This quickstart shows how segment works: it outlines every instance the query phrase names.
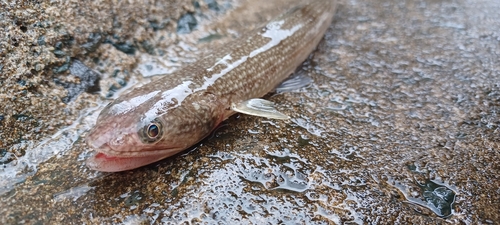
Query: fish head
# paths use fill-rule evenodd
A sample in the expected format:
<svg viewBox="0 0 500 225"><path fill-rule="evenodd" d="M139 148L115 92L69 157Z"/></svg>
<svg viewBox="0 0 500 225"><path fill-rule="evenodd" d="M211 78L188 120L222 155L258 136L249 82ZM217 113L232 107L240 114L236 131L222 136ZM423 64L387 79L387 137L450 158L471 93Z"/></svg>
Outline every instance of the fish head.
<svg viewBox="0 0 500 225"><path fill-rule="evenodd" d="M152 163L175 154L195 144L209 134L221 120L210 98L194 98L190 96L188 100L181 102L179 97L166 100L164 94L156 91L138 96L123 96L111 103L102 110L93 129L91 129L86 138L86 143L98 152L87 161L87 166L95 170L113 172L132 169Z"/></svg>

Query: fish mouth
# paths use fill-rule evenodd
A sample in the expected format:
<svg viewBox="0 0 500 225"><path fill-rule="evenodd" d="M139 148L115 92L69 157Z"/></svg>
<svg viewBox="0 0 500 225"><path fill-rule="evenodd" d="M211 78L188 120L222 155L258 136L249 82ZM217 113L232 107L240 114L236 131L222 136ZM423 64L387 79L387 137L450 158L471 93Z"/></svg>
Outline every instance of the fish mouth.
<svg viewBox="0 0 500 225"><path fill-rule="evenodd" d="M117 172L135 169L152 163L160 160L166 157L150 156L143 156L135 157L129 156L129 157L109 155L105 153L97 151L97 152L86 160L86 166L93 170L104 172Z"/></svg>
<svg viewBox="0 0 500 225"><path fill-rule="evenodd" d="M86 139L86 144L96 152L86 160L86 166L93 170L105 172L116 172L135 169L161 160L182 151L186 147L170 146L163 146L153 145L149 146L135 145L132 144L128 145L113 146L104 135L100 135L91 132L89 136Z"/></svg>
<svg viewBox="0 0 500 225"><path fill-rule="evenodd" d="M114 154L111 148L107 144L101 146L93 155L86 160L86 164L90 169L105 172L117 172L135 169L144 166L161 160L178 153L185 149L183 148L171 148L148 152L148 151L141 152L141 155L137 152L133 155L125 155L120 153L120 155Z"/></svg>
<svg viewBox="0 0 500 225"><path fill-rule="evenodd" d="M113 146L109 144L109 142L102 141L99 139L94 139L89 136L86 140L87 145L96 152L93 156L95 157L106 158L110 159L113 158L130 158L135 157L139 155L144 155L144 152L138 151L126 151L131 149L123 150L118 150L112 147ZM119 149L123 149L121 145Z"/></svg>
<svg viewBox="0 0 500 225"><path fill-rule="evenodd" d="M130 151L116 150L108 144L104 144L97 147L91 146L91 148L95 150L95 154L92 156L109 159L118 158L133 158L153 156L159 156L164 155L171 152L177 153L187 148L184 147L176 147L178 146L170 147L163 147L156 150L148 150L147 147L143 148L137 148L138 151Z"/></svg>
<svg viewBox="0 0 500 225"><path fill-rule="evenodd" d="M91 157L87 159L86 164L90 169L103 172L118 172L135 169L159 161L172 155L176 153L160 155L153 155L133 157L127 157L113 156L107 155L104 153L98 152Z"/></svg>

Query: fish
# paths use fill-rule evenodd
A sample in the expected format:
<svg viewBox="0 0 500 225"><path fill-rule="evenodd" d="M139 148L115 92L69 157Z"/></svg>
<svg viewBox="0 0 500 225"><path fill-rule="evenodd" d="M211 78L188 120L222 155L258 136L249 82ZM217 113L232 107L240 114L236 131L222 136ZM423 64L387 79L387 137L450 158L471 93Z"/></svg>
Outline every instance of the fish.
<svg viewBox="0 0 500 225"><path fill-rule="evenodd" d="M311 0L294 7L263 25L232 42L214 50L197 61L182 68L177 71L135 88L119 97L109 104L100 112L95 125L86 136L85 141L90 148L95 149L96 153L87 160L86 164L90 169L106 172L116 172L129 170L144 166L176 154L198 143L210 134L220 123L235 113L241 113L275 119L288 119L289 117L276 110L273 102L260 98L273 90L288 77L303 63L320 42L333 19L337 4L337 0Z"/></svg>

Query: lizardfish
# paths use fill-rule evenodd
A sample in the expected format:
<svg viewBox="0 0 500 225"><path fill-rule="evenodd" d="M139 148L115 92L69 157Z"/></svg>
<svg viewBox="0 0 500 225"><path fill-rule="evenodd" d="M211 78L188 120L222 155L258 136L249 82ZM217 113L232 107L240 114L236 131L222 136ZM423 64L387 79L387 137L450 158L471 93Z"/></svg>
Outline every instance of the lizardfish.
<svg viewBox="0 0 500 225"><path fill-rule="evenodd" d="M331 22L336 8L336 0L309 0L270 21L264 26L215 51L178 71L136 88L118 98L103 109L98 118L95 126L86 136L86 143L98 152L87 160L87 166L94 170L112 172L134 169L160 160L180 152L195 144L207 136L223 121L236 112L276 119L287 119L287 116L275 110L272 102L259 98L273 90L299 66L317 46Z"/></svg>

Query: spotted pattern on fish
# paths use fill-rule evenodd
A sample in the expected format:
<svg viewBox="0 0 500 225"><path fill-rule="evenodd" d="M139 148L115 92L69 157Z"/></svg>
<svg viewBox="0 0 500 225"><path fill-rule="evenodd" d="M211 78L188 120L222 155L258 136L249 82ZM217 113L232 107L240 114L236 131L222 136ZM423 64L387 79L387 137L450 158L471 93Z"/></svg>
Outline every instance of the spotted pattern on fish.
<svg viewBox="0 0 500 225"><path fill-rule="evenodd" d="M136 88L118 98L103 109L95 126L87 136L86 141L89 145L97 150L98 154L87 161L87 165L93 169L104 171L118 171L136 168L175 154L193 145L208 135L219 123L235 113L231 109L231 105L262 96L271 91L294 71L308 56L318 44L332 20L336 6L336 0L311 0L296 7L270 21L266 25L247 34L233 42L215 50L210 54L178 71Z"/></svg>

